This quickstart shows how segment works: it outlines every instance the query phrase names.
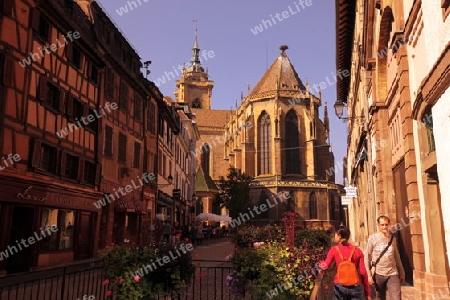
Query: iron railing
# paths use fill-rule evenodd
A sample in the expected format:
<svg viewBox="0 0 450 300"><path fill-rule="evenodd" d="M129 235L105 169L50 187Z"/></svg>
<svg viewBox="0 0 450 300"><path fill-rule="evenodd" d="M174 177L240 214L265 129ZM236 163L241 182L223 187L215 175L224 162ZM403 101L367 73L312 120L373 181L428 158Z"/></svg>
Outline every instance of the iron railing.
<svg viewBox="0 0 450 300"><path fill-rule="evenodd" d="M95 260L95 261L80 263L64 267L55 268L48 270L31 272L23 274L11 275L0 278L0 299L5 300L72 300L93 299L97 300L110 299L105 295L109 287L101 284L105 278L102 260ZM155 299L162 300L216 300L233 299L233 295L229 291L225 278L232 272L232 266L230 262L218 261L210 261L194 260L195 270L195 276L185 290L179 293L172 292L170 295L155 295Z"/></svg>
<svg viewBox="0 0 450 300"><path fill-rule="evenodd" d="M109 287L102 284L105 278L102 260L93 261L80 263L64 267L55 268L48 270L31 272L23 274L11 275L4 277L0 277L0 300L7 300L100 300L112 299L105 294ZM217 261L194 260L195 270L195 276L184 291L179 293L173 292L168 295L155 295L153 299L162 300L230 300L236 298L230 291L225 278L233 271L231 262ZM311 295L310 300L324 300L333 299L333 281L335 270L333 269L317 277L315 287ZM251 297L247 295L246 299Z"/></svg>

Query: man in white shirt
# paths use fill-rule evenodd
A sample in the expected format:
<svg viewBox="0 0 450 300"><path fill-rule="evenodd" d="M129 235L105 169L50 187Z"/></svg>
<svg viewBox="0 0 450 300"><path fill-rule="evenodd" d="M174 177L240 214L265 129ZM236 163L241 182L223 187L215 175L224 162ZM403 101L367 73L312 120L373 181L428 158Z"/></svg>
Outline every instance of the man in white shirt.
<svg viewBox="0 0 450 300"><path fill-rule="evenodd" d="M405 279L405 274L398 250L396 239L394 237L390 245L392 235L389 228L390 220L387 216L379 216L377 222L379 232L369 236L365 256L365 266L367 270L371 269L373 263L377 261L380 256L381 257L376 265L375 275L373 277L369 276L369 284L375 284L376 288L376 300L386 300L386 291L388 291L390 300L401 300L401 284Z"/></svg>

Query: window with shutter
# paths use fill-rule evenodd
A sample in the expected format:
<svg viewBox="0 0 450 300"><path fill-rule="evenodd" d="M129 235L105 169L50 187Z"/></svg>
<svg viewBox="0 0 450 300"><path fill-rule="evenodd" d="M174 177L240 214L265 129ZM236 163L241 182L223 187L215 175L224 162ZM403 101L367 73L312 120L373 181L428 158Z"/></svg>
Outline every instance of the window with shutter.
<svg viewBox="0 0 450 300"><path fill-rule="evenodd" d="M75 45L74 46L73 42L67 45L67 53L66 51L67 58L70 64L77 69L81 69L82 67L82 65L83 59L81 50Z"/></svg>
<svg viewBox="0 0 450 300"><path fill-rule="evenodd" d="M95 184L97 173L96 175L95 165L94 163L89 161L85 161L84 164L84 174L83 181L91 184Z"/></svg>
<svg viewBox="0 0 450 300"><path fill-rule="evenodd" d="M55 85L54 84L47 81L47 89L45 103L50 107L53 109L58 110L60 109L60 105L61 97L64 97L64 95L61 95L61 92L59 88Z"/></svg>
<svg viewBox="0 0 450 300"><path fill-rule="evenodd" d="M84 105L79 99L75 98L73 98L73 115L75 119L75 121L80 121L78 125L82 125L81 118L84 114Z"/></svg>
<svg viewBox="0 0 450 300"><path fill-rule="evenodd" d="M51 173L56 173L56 163L57 151L55 147L52 147L46 144L41 144L41 151L40 164L40 169L44 170Z"/></svg>
<svg viewBox="0 0 450 300"><path fill-rule="evenodd" d="M65 156L65 164L63 167L63 175L69 178L77 180L76 179L78 178L79 158L76 156L66 153Z"/></svg>
<svg viewBox="0 0 450 300"><path fill-rule="evenodd" d="M155 134L156 121L155 120L155 105L154 103L150 101L149 103L148 120L148 125L147 127L151 134Z"/></svg>
<svg viewBox="0 0 450 300"><path fill-rule="evenodd" d="M37 39L41 42L43 43L48 42L50 42L50 25L43 15L35 8L32 13L31 16L31 27L33 30Z"/></svg>

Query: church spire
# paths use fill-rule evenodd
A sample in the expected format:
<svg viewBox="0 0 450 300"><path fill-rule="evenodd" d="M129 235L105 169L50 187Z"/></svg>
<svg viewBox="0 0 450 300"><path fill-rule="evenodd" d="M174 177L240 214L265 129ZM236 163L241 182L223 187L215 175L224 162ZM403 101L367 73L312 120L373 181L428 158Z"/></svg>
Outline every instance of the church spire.
<svg viewBox="0 0 450 300"><path fill-rule="evenodd" d="M196 25L195 32L195 37L194 44L192 50L192 56L191 65L188 69L188 72L204 72L204 70L201 66L201 63L199 55L200 51L200 49L198 45L198 30L197 25ZM198 21L197 20L193 20L194 24L196 24L197 24Z"/></svg>

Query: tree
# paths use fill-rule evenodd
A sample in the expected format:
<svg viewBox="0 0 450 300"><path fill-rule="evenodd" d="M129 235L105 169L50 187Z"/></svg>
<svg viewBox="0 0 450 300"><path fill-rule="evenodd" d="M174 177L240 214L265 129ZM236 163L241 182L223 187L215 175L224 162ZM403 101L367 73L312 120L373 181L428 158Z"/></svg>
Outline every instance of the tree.
<svg viewBox="0 0 450 300"><path fill-rule="evenodd" d="M238 217L240 212L244 213L247 212L247 208L250 204L250 197L249 193L250 189L250 184L254 178L247 174L241 172L241 170L233 167L229 167L227 175L225 179L222 175L220 178L220 192L217 196L220 204L228 209L230 217L234 219Z"/></svg>

